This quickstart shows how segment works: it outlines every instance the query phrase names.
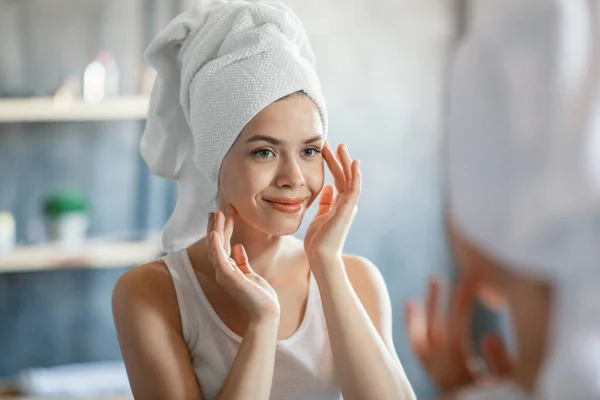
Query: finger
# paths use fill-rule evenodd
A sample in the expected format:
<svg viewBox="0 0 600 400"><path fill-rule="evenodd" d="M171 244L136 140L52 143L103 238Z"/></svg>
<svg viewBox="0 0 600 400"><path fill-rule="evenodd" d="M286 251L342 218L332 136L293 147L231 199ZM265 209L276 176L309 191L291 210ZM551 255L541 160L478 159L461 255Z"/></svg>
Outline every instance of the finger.
<svg viewBox="0 0 600 400"><path fill-rule="evenodd" d="M214 230L214 225L215 213L211 212L210 214L209 212L209 219L207 225L207 230L206 234L209 252L209 256L213 255L212 254L211 250L213 245L212 236L211 232Z"/></svg>
<svg viewBox="0 0 600 400"><path fill-rule="evenodd" d="M435 276L429 279L426 303L426 316L427 340L431 343L437 342L441 339L440 335L441 323L439 313L440 294L442 289L442 282L440 276Z"/></svg>
<svg viewBox="0 0 600 400"><path fill-rule="evenodd" d="M334 198L334 189L332 185L326 185L321 192L319 199L318 209L317 212L317 216L326 214L330 211L333 204Z"/></svg>
<svg viewBox="0 0 600 400"><path fill-rule="evenodd" d="M231 276L234 270L228 260L228 257L223 247L223 243L220 234L216 231L211 231L211 237L212 245L210 250L214 260L215 260L214 264L215 269L227 276Z"/></svg>
<svg viewBox="0 0 600 400"><path fill-rule="evenodd" d="M426 359L428 352L429 344L428 346L427 330L425 313L421 305L415 301L409 300L405 306L405 322L410 345L417 356L422 360Z"/></svg>
<svg viewBox="0 0 600 400"><path fill-rule="evenodd" d="M348 190L352 181L352 160L348 152L347 146L344 144L340 144L337 149L337 154L342 166L344 171L345 181L345 189L344 191Z"/></svg>
<svg viewBox="0 0 600 400"><path fill-rule="evenodd" d="M231 205L230 204L227 208L227 214L224 223L224 239L225 243L230 243L234 228L236 213L236 212L235 208Z"/></svg>
<svg viewBox="0 0 600 400"><path fill-rule="evenodd" d="M328 224L331 235L338 238L341 242L343 244L350 230L357 211L356 203L356 199L352 196L344 194L338 194L333 200L333 204L331 208L331 213L326 223Z"/></svg>
<svg viewBox="0 0 600 400"><path fill-rule="evenodd" d="M492 333L484 336L482 340L482 352L489 369L497 376L504 376L510 374L512 367L512 362L509 354L500 336L494 333Z"/></svg>
<svg viewBox="0 0 600 400"><path fill-rule="evenodd" d="M360 195L362 182L362 177L360 169L360 163L358 160L354 160L351 165L352 173L352 178L349 189L352 200L355 206L357 202Z"/></svg>
<svg viewBox="0 0 600 400"><path fill-rule="evenodd" d="M219 210L216 212L215 221L215 225L214 229L219 235L224 245L224 232L225 216L223 212Z"/></svg>
<svg viewBox="0 0 600 400"><path fill-rule="evenodd" d="M232 257L240 270L245 274L249 274L254 273L249 263L248 257L246 252L244 246L238 243L233 246L232 251Z"/></svg>
<svg viewBox="0 0 600 400"><path fill-rule="evenodd" d="M354 161L351 166L353 170L352 174L353 178L345 193L338 194L333 200L333 204L334 212L332 217L336 222L337 225L344 231L349 230L358 210L357 204L360 196L361 176L358 161Z"/></svg>
<svg viewBox="0 0 600 400"><path fill-rule="evenodd" d="M344 190L345 184L345 177L343 169L340 163L336 157L330 146L327 141L324 146L322 151L323 157L334 179L335 187L340 192Z"/></svg>
<svg viewBox="0 0 600 400"><path fill-rule="evenodd" d="M215 217L214 229L219 235L219 239L221 240L221 244L222 248L225 253L227 258L229 257L230 253L230 247L228 246L230 242L226 242L225 239L224 229L225 221L225 216L223 212L217 209Z"/></svg>
<svg viewBox="0 0 600 400"><path fill-rule="evenodd" d="M452 302L450 314L449 329L450 340L463 354L466 357L470 356L471 338L471 323L473 308L473 303L475 299L475 285L469 280L463 279L456 287Z"/></svg>
<svg viewBox="0 0 600 400"><path fill-rule="evenodd" d="M211 212L210 214L209 212L208 219L206 235L210 246L211 240L211 233L214 229L214 223L215 213Z"/></svg>

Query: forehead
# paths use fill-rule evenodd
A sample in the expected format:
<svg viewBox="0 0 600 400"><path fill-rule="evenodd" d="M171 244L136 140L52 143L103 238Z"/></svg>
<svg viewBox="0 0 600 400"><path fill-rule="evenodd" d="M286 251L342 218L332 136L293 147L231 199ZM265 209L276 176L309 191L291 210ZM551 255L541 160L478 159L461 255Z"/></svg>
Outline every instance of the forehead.
<svg viewBox="0 0 600 400"><path fill-rule="evenodd" d="M289 97L271 104L259 112L246 126L241 133L239 139L245 140L257 134L267 135L285 141L290 141L301 140L318 135L323 135L323 127L320 113L318 108L308 96L302 94Z"/></svg>

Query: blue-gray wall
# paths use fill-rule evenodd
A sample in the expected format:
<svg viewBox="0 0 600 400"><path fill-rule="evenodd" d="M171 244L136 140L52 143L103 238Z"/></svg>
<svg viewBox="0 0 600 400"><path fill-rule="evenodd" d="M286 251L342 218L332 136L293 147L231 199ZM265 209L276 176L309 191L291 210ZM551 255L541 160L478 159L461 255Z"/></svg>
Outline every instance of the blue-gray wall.
<svg viewBox="0 0 600 400"><path fill-rule="evenodd" d="M140 235L140 229L160 227L168 210L163 200L168 196L165 184L158 179L146 180L138 148L143 121L105 122L0 124L0 210L9 210L16 216L19 240L36 239L41 216L40 201L53 190L63 187L80 188L91 200L91 234L95 236ZM120 68L122 93L131 94L138 90L138 70L142 66L143 50L153 30L173 15L173 5L157 7L152 1L133 0L129 1L23 0L0 0L0 95L47 95L53 93L64 75L73 73L81 76L86 65L99 49L114 52ZM118 359L120 355L110 312L110 295L115 281L127 266L111 270L70 270L0 274L0 377L11 375L24 368L88 361ZM140 199L142 189L148 190L145 197Z"/></svg>
<svg viewBox="0 0 600 400"><path fill-rule="evenodd" d="M454 30L449 2L441 0L351 0L286 0L299 14L311 37L330 111L332 143L345 141L364 170L364 192L346 250L369 257L379 266L388 284L394 309L396 345L410 378L420 395L430 392L429 384L409 351L404 332L402 305L408 296L422 296L427 276L436 271L447 273L451 269L442 232L440 147L442 132L444 73ZM16 215L22 240L29 222L39 219L40 198L62 184L83 189L93 201L92 234L107 235L159 227L166 215L167 185L156 179L145 181L137 149L141 126L140 122L114 122L110 123L0 124L0 209L8 209ZM107 49L115 53L122 71L122 91L129 93L136 91L136 71L141 65L143 48L152 32L172 16L180 2L153 1L0 0L0 92L30 91L52 92L64 70L80 74L96 50ZM110 313L110 292L115 281L124 269L56 271L0 275L0 377L26 367L120 358Z"/></svg>
<svg viewBox="0 0 600 400"><path fill-rule="evenodd" d="M346 142L352 155L360 160L363 173L363 190L356 219L347 243L347 250L368 257L380 268L389 288L394 314L394 338L399 355L420 398L427 398L431 391L430 384L409 349L404 325L403 306L408 296L423 296L428 275L437 272L447 275L451 268L442 228L442 168L441 161L445 80L448 59L455 29L451 3L445 0L287 0L289 4L296 10L311 36L320 75L330 110L330 139L333 143Z"/></svg>

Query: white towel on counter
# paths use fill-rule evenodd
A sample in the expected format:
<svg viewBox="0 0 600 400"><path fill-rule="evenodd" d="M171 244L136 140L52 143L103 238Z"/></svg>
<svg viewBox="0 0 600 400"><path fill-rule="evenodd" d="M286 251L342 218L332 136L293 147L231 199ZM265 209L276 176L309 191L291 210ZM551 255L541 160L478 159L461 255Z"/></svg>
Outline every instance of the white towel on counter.
<svg viewBox="0 0 600 400"><path fill-rule="evenodd" d="M28 369L18 375L16 385L19 391L25 395L30 396L85 398L103 396L131 395L129 383L123 362L97 362L65 365L56 367Z"/></svg>

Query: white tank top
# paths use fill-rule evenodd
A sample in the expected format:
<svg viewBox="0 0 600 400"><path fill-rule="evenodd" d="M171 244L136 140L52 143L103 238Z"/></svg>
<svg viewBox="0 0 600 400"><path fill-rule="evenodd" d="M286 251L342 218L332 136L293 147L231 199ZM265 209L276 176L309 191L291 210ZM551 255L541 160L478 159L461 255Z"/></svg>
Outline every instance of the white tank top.
<svg viewBox="0 0 600 400"><path fill-rule="evenodd" d="M187 253L185 249L167 255L161 259L166 265L174 282L182 324L183 335L189 351L196 378L200 383L204 400L211 400L216 396L225 381L243 339L227 327L209 303L197 279ZM287 339L277 341L273 381L270 400L341 400L342 396L335 375L332 353L318 287L314 278L311 274L305 315L297 331Z"/></svg>

